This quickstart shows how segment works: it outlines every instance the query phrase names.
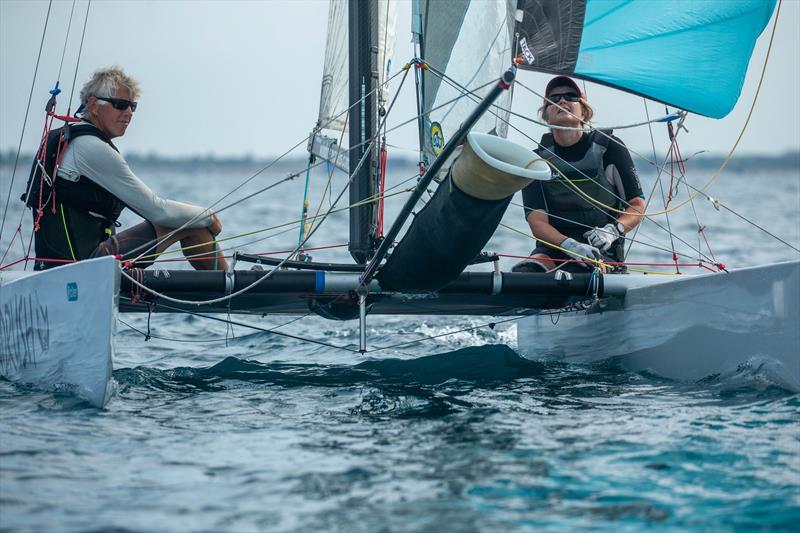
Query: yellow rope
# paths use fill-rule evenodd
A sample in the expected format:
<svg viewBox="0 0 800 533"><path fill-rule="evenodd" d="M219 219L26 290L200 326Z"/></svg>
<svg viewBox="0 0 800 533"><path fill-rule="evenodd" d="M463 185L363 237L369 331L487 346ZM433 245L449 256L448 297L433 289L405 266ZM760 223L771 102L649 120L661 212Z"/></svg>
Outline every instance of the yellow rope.
<svg viewBox="0 0 800 533"><path fill-rule="evenodd" d="M339 142L338 143L339 149L333 162L331 170L328 173L328 178L326 184L320 197L320 202L318 205L315 213L311 220L314 220L318 217L322 207L322 202L332 183L332 178L335 171L335 167L340 155L344 132L346 130L349 119L349 110L345 115L343 128L340 134Z"/></svg>
<svg viewBox="0 0 800 533"><path fill-rule="evenodd" d="M505 228L540 242L547 246L560 251L569 256L577 257L586 262L595 264L598 267L604 269L609 266L601 260L598 260L581 255L567 250L557 245L539 238L534 237L528 233L517 229L502 223L500 225Z"/></svg>
<svg viewBox="0 0 800 533"><path fill-rule="evenodd" d="M671 213L686 205L702 194L719 176L730 161L742 138L748 126L762 86L776 31L782 0L779 0L768 47L757 88L746 120L735 143L718 169L707 182L686 200L668 209L658 212L642 213L638 216L647 217ZM545 160L551 168L555 169L578 193L594 204L619 214L635 214L609 206L596 200L582 191L553 164ZM233 236L215 241L221 242L268 231L291 225L295 225L303 221L297 220L291 222ZM213 241L150 255L141 258L151 258L191 249L206 245ZM368 203L377 202L379 198L373 197L343 208L330 211L326 214L338 212ZM571 255L577 256L589 263L593 263L604 269L606 263L572 253ZM568 252L559 246L538 239L548 246L566 253ZM508 229L527 236L532 239L535 238L514 228L500 224ZM318 218L319 209L310 220ZM387 197L399 194L408 191L400 191ZM657 270L647 273L660 274ZM74 255L70 243L70 252ZM63 206L62 208L62 221L63 219ZM634 271L641 270L628 269Z"/></svg>
<svg viewBox="0 0 800 533"><path fill-rule="evenodd" d="M59 204L62 222L64 227L65 235L68 246L72 260L77 260L71 242L63 208L63 204Z"/></svg>
<svg viewBox="0 0 800 533"><path fill-rule="evenodd" d="M218 243L249 236L273 230L296 225L301 221L299 220L293 220L288 222L260 229L231 236L221 239L214 239ZM332 210L325 214L305 218L308 221L318 218L322 218L330 214L348 210L351 208L370 203L375 203L380 199L379 195L368 198L344 207ZM148 254L141 257L141 259L153 259L161 256L174 254L206 245L214 241L210 241L185 247L171 248L161 253ZM402 190L387 195L383 195L383 199L410 192L409 190Z"/></svg>
<svg viewBox="0 0 800 533"><path fill-rule="evenodd" d="M605 262L582 256L573 252L568 252L562 247L534 237L529 233L507 225L501 222L500 226L504 227L504 228L529 238L529 239L536 240L554 249L559 250L569 255L579 257L589 263L594 263L598 268L605 269L612 266ZM673 272L667 272L630 267L628 266L627 268L629 272L634 272L647 274L671 276L681 275Z"/></svg>

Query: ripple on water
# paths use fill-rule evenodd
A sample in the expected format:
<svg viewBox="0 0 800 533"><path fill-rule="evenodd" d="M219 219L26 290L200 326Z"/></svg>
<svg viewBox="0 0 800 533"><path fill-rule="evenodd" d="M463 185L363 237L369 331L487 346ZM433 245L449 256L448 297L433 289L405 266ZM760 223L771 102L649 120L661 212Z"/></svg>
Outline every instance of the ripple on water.
<svg viewBox="0 0 800 533"><path fill-rule="evenodd" d="M770 385L736 383L734 391L719 382L690 386L623 371L611 365L579 366L528 361L503 344L409 357L351 361L334 364L230 355L211 365L161 366L140 365L114 370L118 393L106 410L92 409L67 395L42 393L3 381L0 385L4 437L0 446L4 527L35 530L55 521L70 529L85 529L87 515L103 530L303 530L374 531L557 529L736 529L788 527L798 519L800 399ZM147 347L146 360L157 357L157 348Z"/></svg>

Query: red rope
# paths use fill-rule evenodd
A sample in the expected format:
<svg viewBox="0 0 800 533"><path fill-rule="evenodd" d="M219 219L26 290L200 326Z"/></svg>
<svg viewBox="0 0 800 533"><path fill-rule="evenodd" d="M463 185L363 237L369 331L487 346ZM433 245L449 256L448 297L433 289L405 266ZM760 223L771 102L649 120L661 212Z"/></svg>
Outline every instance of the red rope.
<svg viewBox="0 0 800 533"><path fill-rule="evenodd" d="M382 143L380 155L380 176L378 212L377 223L377 238L383 237L384 213L384 200L385 182L388 153L385 144Z"/></svg>
<svg viewBox="0 0 800 533"><path fill-rule="evenodd" d="M4 270L14 265L24 261L37 261L49 263L74 263L78 262L77 260L65 259L56 259L25 256L27 257L22 258L7 265L0 267L0 270Z"/></svg>
<svg viewBox="0 0 800 533"><path fill-rule="evenodd" d="M330 249L344 247L349 245L345 243L346 244L340 244L324 246L302 248L298 250L303 252L308 251L312 251ZM291 253L297 251L294 249L289 250L282 250L263 252L252 254L253 255L268 255L284 253Z"/></svg>
<svg viewBox="0 0 800 533"><path fill-rule="evenodd" d="M52 128L53 117L58 116L51 112L46 112L39 148L37 149L36 158L37 162L43 167L47 151L47 139ZM33 232L37 231L40 227L40 221L43 214L43 208L42 201L44 182L42 177L39 182L39 187L36 214L33 225ZM0 265L2 265L16 238L17 234L21 235L21 224L17 228L7 248L6 248L0 261ZM26 261L26 269L31 246L33 239L33 233L26 252L26 257L11 264L16 264L22 261ZM0 270L7 268L9 265L1 267Z"/></svg>
<svg viewBox="0 0 800 533"><path fill-rule="evenodd" d="M1 260L0 258L0 265L2 265L16 238L18 234L21 236L21 225L18 225L18 226L15 231L8 246L4 252L2 258Z"/></svg>
<svg viewBox="0 0 800 533"><path fill-rule="evenodd" d="M134 283L131 283L130 295L131 297L131 304L137 303L144 295L144 290L138 285ZM129 269L129 275L136 281L141 284L144 284L144 275L142 269L137 268Z"/></svg>
<svg viewBox="0 0 800 533"><path fill-rule="evenodd" d="M0 271L4 270L11 267L24 261L28 261L29 260L27 257L20 259L3 266L0 266Z"/></svg>
<svg viewBox="0 0 800 533"><path fill-rule="evenodd" d="M47 262L74 262L70 260L47 259L31 257L30 253L34 238L34 233L40 229L40 221L44 214L44 209L48 203L52 203L51 212L56 215L55 179L68 144L62 129L56 153L56 163L52 171L52 175L47 178L51 180L51 193L47 200L43 200L44 184L44 169L47 156L47 141L52 130L54 120L59 120L65 123L78 123L81 119L70 115L70 108L65 115L57 115L54 110L56 105L56 92L48 102L39 146L35 156L38 165L41 165L41 177L39 184L38 196L31 236L25 252L25 257L7 265L3 264L18 235L22 238L22 224L18 226L0 260L0 271L24 261L26 270L28 261L35 260Z"/></svg>

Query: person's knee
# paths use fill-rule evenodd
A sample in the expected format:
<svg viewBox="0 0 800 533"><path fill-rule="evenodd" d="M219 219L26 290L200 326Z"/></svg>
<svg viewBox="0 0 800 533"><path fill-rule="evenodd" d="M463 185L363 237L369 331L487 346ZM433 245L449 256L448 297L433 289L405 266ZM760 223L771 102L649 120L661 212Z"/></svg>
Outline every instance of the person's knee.
<svg viewBox="0 0 800 533"><path fill-rule="evenodd" d="M537 262L543 266L548 270L554 269L556 265L553 259L549 255L541 253L533 254L531 259Z"/></svg>
<svg viewBox="0 0 800 533"><path fill-rule="evenodd" d="M156 232L157 235L160 236L171 232L172 230L171 228L167 228L167 227L151 223L152 226Z"/></svg>
<svg viewBox="0 0 800 533"><path fill-rule="evenodd" d="M544 273L554 268L553 260L544 254L533 254L530 259L526 259L514 265L511 271L515 272Z"/></svg>

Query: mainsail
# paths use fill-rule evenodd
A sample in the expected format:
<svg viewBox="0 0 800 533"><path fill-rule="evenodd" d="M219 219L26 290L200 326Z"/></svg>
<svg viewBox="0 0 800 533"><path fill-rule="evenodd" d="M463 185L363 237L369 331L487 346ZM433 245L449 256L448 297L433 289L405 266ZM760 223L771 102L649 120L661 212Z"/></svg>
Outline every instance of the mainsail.
<svg viewBox="0 0 800 533"><path fill-rule="evenodd" d="M573 76L614 87L712 118L722 118L731 111L739 97L748 65L756 40L768 23L775 6L776 0L749 0L641 1L611 2L599 0L520 0L516 29L519 54L526 60L520 68Z"/></svg>
<svg viewBox="0 0 800 533"><path fill-rule="evenodd" d="M316 156L330 161L345 172L349 172L348 154L347 150L341 150L339 139L347 129L349 103L348 98L349 71L348 36L348 2L344 0L330 0L326 47L321 88L318 122L318 130L309 142L309 150ZM379 105L387 101L390 93L384 83L391 73L391 62L396 34L397 0L378 0L377 31L376 39L377 43L378 87L378 99ZM329 135L321 134L324 129Z"/></svg>
<svg viewBox="0 0 800 533"><path fill-rule="evenodd" d="M422 136L424 162L426 166L435 158L448 139L474 107L476 101L484 96L510 63L513 56L513 36L515 0L496 1L432 0L414 0L414 31L420 45L420 56L430 68L423 71L422 110L425 115ZM508 111L511 93L506 91L498 100L494 109L482 117L473 130L505 137L507 132ZM467 91L475 91L475 98L458 98Z"/></svg>

